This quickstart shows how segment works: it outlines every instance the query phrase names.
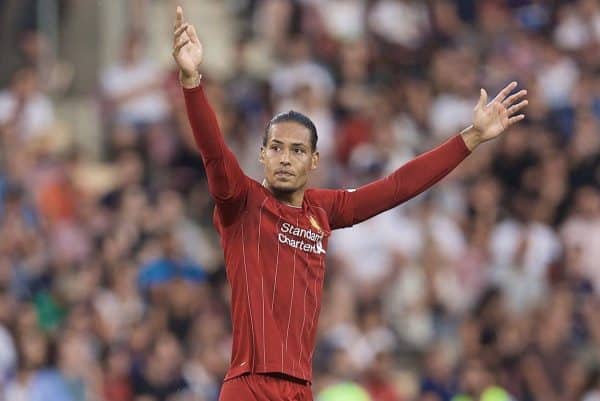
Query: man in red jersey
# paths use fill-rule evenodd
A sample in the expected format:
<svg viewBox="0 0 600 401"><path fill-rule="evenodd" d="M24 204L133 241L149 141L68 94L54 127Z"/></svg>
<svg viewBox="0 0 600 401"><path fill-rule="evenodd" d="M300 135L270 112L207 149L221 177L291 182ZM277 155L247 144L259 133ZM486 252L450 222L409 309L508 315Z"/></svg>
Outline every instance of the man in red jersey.
<svg viewBox="0 0 600 401"><path fill-rule="evenodd" d="M480 100L474 110L473 124L443 144L406 164L387 177L355 190L306 189L308 174L318 166L317 133L313 124L306 116L292 111L275 116L267 126L259 158L264 167L265 179L260 184L244 174L231 150L225 144L212 109L208 103L202 88L199 69L203 56L203 49L193 26L183 20L183 11L178 6L174 33L173 56L179 67L189 120L205 166L210 193L215 202L214 221L224 252L227 275L232 291L233 348L230 367L220 394L220 401L264 401L311 400L311 367L325 270L324 266L328 239L332 230L351 226L396 206L427 189L448 174L479 144L498 136L511 125L523 119L524 114L517 114L527 103L524 90L508 96L517 87L514 82L507 86L488 105L486 92L482 88Z"/></svg>

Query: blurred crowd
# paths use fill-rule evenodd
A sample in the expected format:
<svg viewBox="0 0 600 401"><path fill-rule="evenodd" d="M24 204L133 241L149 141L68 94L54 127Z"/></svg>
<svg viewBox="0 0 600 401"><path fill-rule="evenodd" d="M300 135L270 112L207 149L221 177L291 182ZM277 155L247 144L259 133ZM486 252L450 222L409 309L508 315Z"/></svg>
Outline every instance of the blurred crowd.
<svg viewBox="0 0 600 401"><path fill-rule="evenodd" d="M259 180L258 150L266 122L277 112L294 109L309 115L317 125L322 163L311 185L350 189L382 176L468 126L482 86L492 95L513 79L530 92L526 119L497 141L483 145L439 185L405 205L332 236L314 366L314 391L320 401L600 401L600 206L600 3L596 0L326 0L213 1L231 15L238 31L227 75L204 71L203 81L225 137L248 174ZM45 58L47 40L34 26L23 32L18 43L19 61L0 93L0 401L215 401L230 358L229 292L201 160L194 146L173 64L163 65L147 52L147 31L133 30L126 35L118 60L98 73L97 91L88 94L97 104L100 157L92 157L75 144L77 136L56 113L56 104L69 96L69 78L73 72L56 58ZM220 57L205 43L207 61Z"/></svg>

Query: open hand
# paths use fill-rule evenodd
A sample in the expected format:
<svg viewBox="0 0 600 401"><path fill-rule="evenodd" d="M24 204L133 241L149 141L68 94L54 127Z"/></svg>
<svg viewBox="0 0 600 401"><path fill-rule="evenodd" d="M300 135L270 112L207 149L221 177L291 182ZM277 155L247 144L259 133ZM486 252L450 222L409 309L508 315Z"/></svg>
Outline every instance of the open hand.
<svg viewBox="0 0 600 401"><path fill-rule="evenodd" d="M203 58L203 47L199 40L194 27L190 24L184 21L182 8L179 5L176 10L176 18L174 28L173 50L172 54L180 69L182 76L182 80L191 80L196 79L199 75L198 70Z"/></svg>
<svg viewBox="0 0 600 401"><path fill-rule="evenodd" d="M501 90L495 98L489 104L486 89L481 89L480 99L474 110L473 123L473 127L481 133L481 138L482 142L492 139L498 136L510 126L525 118L524 114L516 114L528 104L527 100L519 101L527 94L527 90L522 90L508 97L507 97L517 86L517 82L512 82Z"/></svg>

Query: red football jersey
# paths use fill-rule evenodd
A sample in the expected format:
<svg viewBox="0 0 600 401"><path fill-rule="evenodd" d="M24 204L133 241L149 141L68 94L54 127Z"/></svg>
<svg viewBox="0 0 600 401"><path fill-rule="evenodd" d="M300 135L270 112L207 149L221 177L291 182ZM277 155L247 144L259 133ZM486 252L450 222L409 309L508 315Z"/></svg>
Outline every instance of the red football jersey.
<svg viewBox="0 0 600 401"><path fill-rule="evenodd" d="M355 190L306 189L301 207L295 207L278 201L269 190L243 173L234 155L223 140L214 114L200 87L184 90L188 115L205 165L211 195L215 201L214 223L219 233L224 252L227 275L232 291L233 346L231 364L226 380L247 372L259 373L278 372L311 381L312 377L312 360L324 278L327 243L332 230L350 226L391 208L420 193L441 179L464 159L469 153L460 135L409 162L389 176Z"/></svg>

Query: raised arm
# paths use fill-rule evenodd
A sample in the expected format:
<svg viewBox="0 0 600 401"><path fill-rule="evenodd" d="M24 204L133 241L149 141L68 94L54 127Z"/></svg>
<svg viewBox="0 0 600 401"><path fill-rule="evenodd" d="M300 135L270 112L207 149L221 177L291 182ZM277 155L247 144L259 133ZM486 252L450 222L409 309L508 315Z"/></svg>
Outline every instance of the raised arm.
<svg viewBox="0 0 600 401"><path fill-rule="evenodd" d="M210 193L223 210L228 209L233 213L239 211L239 207L244 200L248 186L248 180L241 169L233 153L226 145L219 128L215 114L207 100L200 82L201 78L199 67L202 61L203 53L202 45L193 26L184 21L182 8L177 6L173 48L173 56L180 69L180 79L183 89L188 116L193 132L195 142L201 154L207 174Z"/></svg>
<svg viewBox="0 0 600 401"><path fill-rule="evenodd" d="M330 201L331 228L341 228L358 223L396 206L419 194L432 186L448 174L481 143L497 137L511 125L523 119L523 114L514 115L527 105L527 100L518 101L526 95L526 91L522 90L509 97L509 95L518 85L514 82L504 88L491 103L487 104L487 93L482 89L479 101L474 110L473 125L436 148L417 157L386 177L354 190L348 191L333 191L324 197Z"/></svg>

